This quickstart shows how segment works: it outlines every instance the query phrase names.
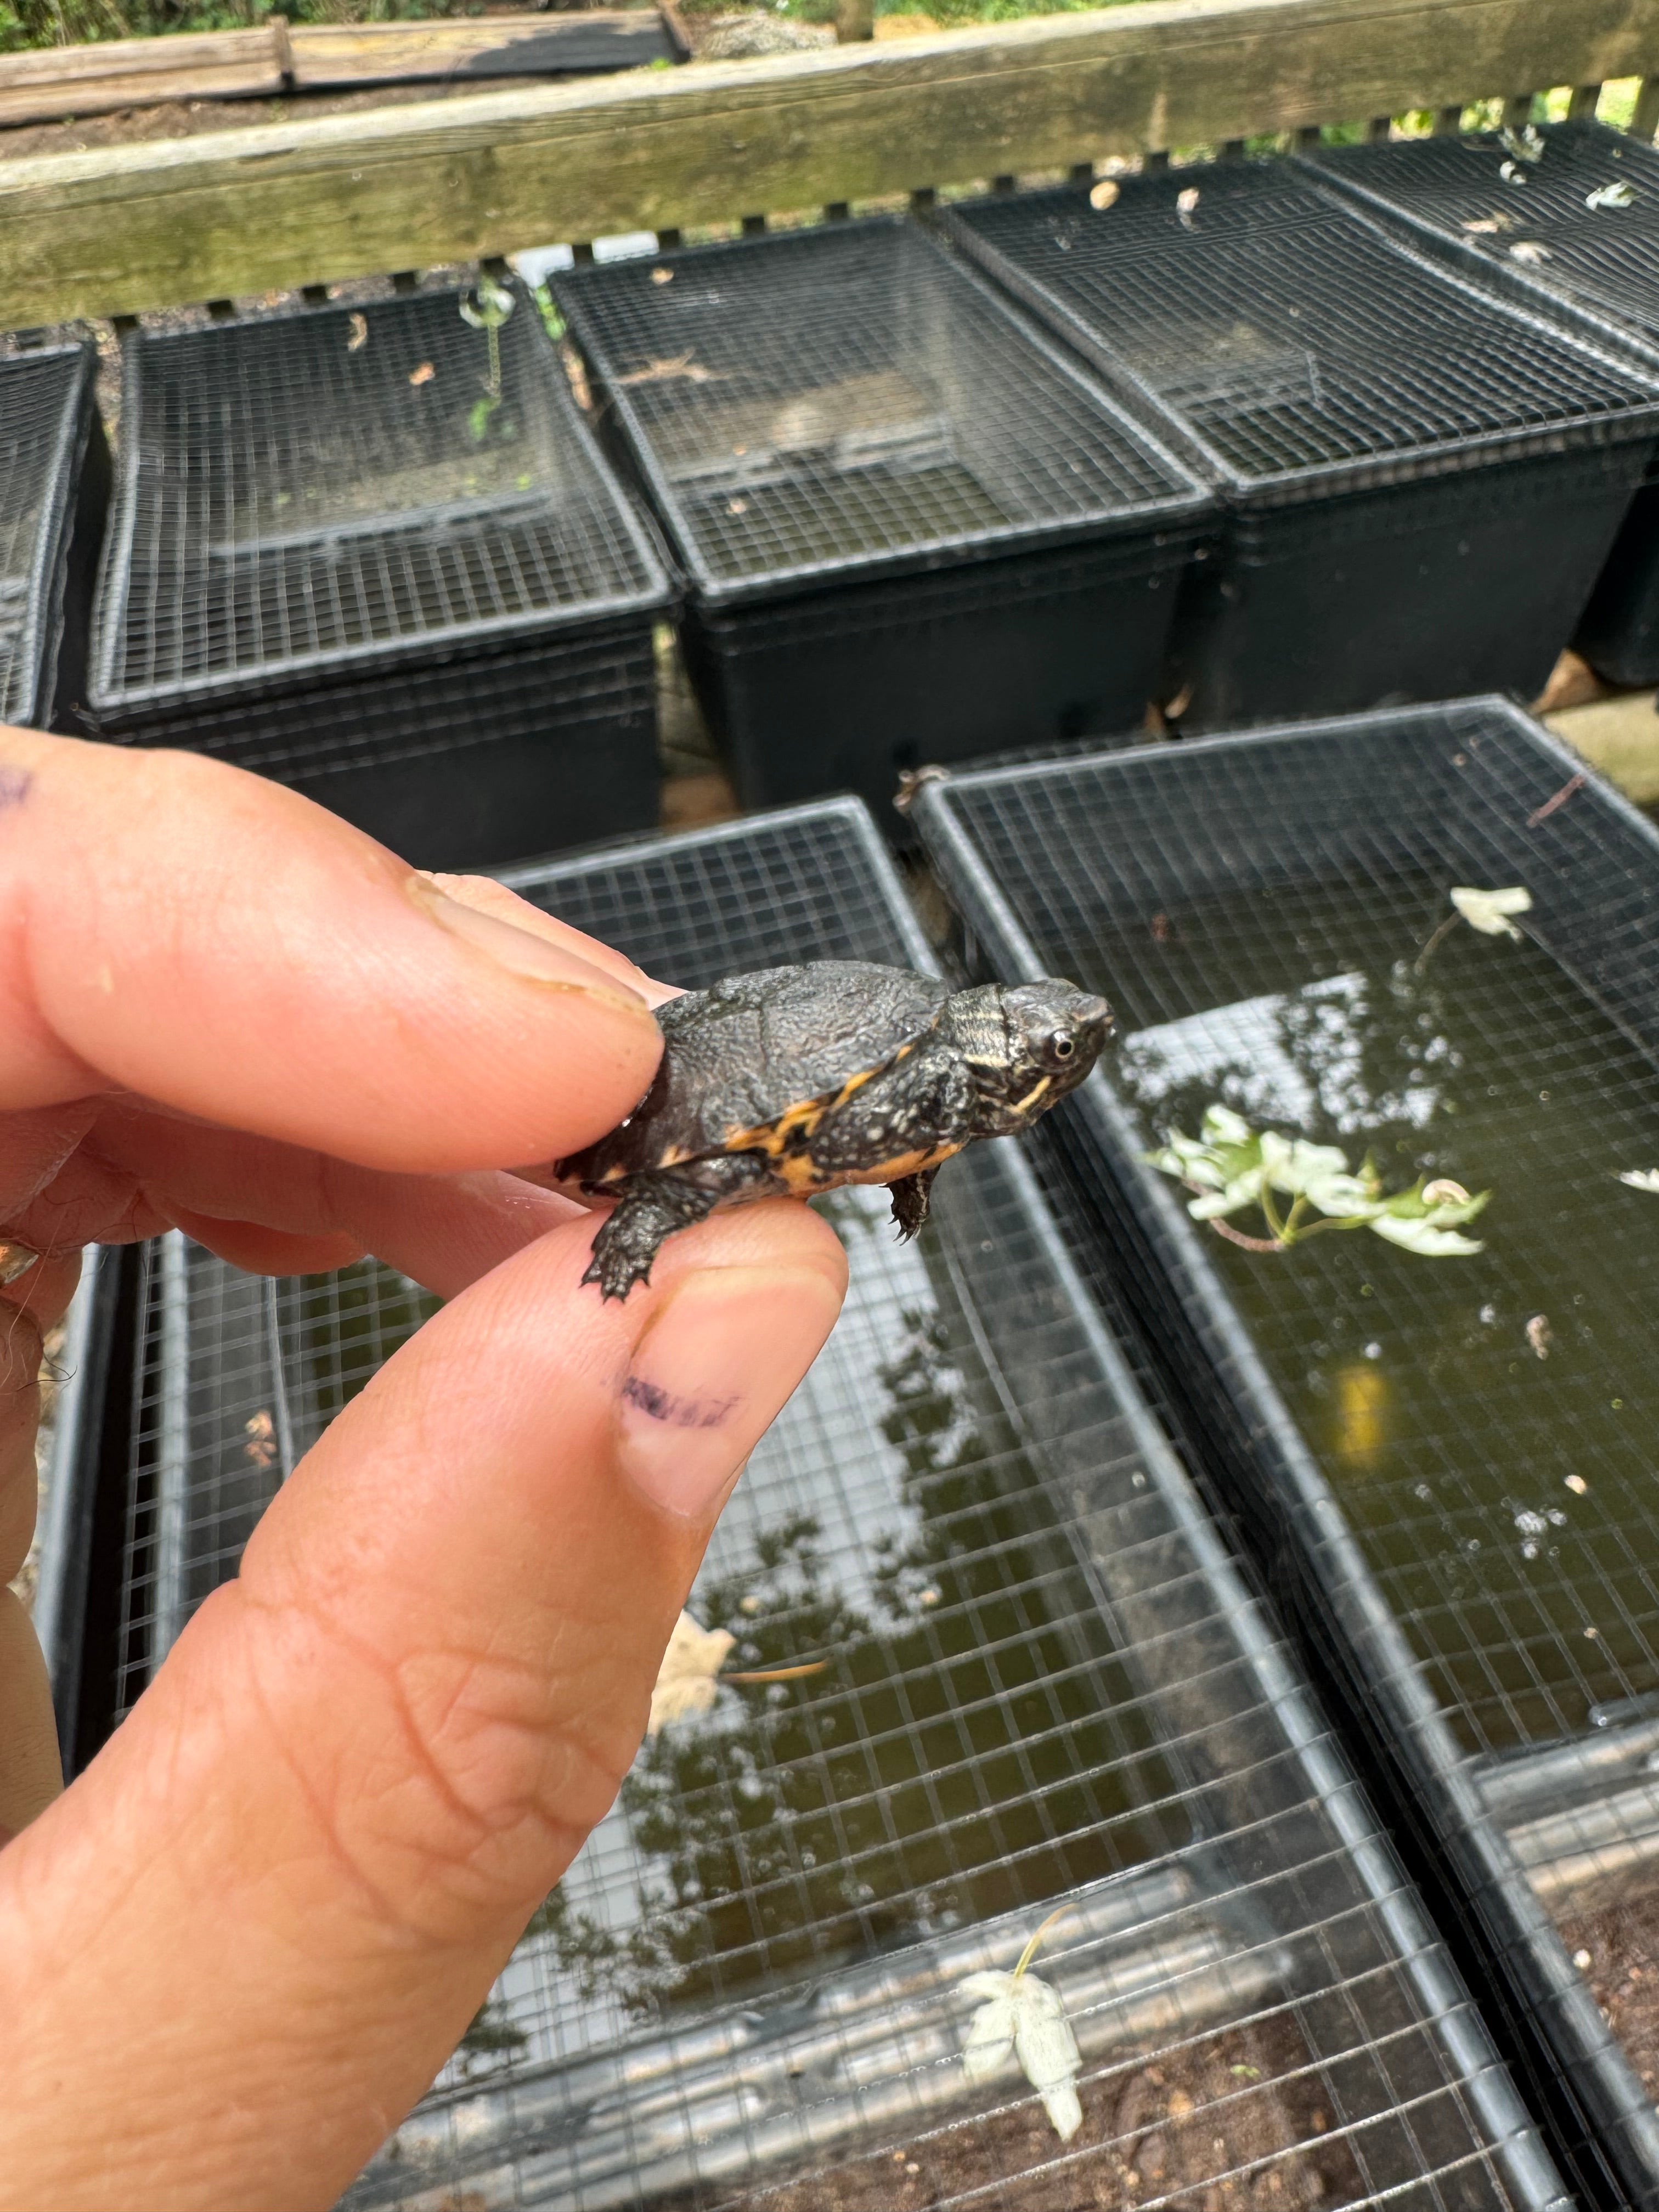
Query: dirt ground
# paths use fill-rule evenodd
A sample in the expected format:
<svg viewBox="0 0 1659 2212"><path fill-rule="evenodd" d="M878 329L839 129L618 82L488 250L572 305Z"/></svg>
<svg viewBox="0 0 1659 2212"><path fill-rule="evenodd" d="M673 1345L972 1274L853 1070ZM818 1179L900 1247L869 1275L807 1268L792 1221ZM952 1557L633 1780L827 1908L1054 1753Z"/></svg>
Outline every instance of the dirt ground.
<svg viewBox="0 0 1659 2212"><path fill-rule="evenodd" d="M1085 2124L1069 2144L1060 2144L1035 2094L1018 2104L988 2105L978 2118L939 2128L908 2147L723 2203L720 2212L931 2212L969 2197L987 2212L1131 2212L1171 2203L1192 2212L1319 2212L1362 2198L1365 2186L1344 2137L1331 2135L1331 2105L1293 2021L1281 2014L1261 2025L1223 2033L1192 2046L1150 2056L1079 2084Z"/></svg>
<svg viewBox="0 0 1659 2212"><path fill-rule="evenodd" d="M1595 1998L1647 2093L1659 2102L1659 1888L1596 1913L1563 1918L1558 1924L1563 1941L1584 1974Z"/></svg>

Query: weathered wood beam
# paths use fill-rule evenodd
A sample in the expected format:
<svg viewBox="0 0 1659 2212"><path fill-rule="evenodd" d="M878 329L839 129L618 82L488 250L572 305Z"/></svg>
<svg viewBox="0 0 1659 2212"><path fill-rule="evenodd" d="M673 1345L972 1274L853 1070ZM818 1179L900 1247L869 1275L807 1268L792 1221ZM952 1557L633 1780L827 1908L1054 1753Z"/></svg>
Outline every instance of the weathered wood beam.
<svg viewBox="0 0 1659 2212"><path fill-rule="evenodd" d="M402 82L585 74L689 58L684 33L672 9L634 8L416 22L291 27L279 15L252 29L95 43L0 55L0 125L108 112L159 101L240 99Z"/></svg>
<svg viewBox="0 0 1659 2212"><path fill-rule="evenodd" d="M0 325L49 322L504 252L521 246L840 204L996 174L1066 168L1080 161L1468 102L1518 85L1586 84L1659 70L1659 0L1149 0L1096 14L1029 20L940 36L501 94L0 165Z"/></svg>

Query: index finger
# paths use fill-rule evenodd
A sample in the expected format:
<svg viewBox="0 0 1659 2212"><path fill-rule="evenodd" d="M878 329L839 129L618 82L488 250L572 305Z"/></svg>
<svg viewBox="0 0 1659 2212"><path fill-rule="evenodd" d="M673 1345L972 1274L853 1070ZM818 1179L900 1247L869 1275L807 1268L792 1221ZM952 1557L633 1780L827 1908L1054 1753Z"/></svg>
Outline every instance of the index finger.
<svg viewBox="0 0 1659 2212"><path fill-rule="evenodd" d="M614 1126L645 1091L662 1047L635 969L562 925L526 929L471 896L465 903L354 829L285 788L201 757L114 747L0 727L0 1109L41 1106L119 1088L222 1124L373 1167L449 1173L572 1152Z"/></svg>

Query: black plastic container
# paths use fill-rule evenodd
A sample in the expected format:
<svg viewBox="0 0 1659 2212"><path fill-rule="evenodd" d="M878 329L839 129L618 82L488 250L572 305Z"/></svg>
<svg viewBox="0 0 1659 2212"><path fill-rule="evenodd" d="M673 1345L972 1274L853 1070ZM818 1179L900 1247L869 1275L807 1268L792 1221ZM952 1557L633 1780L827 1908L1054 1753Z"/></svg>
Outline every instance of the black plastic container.
<svg viewBox="0 0 1659 2212"><path fill-rule="evenodd" d="M1323 149L1314 158L1318 171L1385 219L1403 224L1425 248L1501 275L1501 283L1606 346L1635 349L1650 370L1659 364L1659 155L1650 143L1584 119L1538 126L1525 135L1492 133ZM1638 493L1571 641L1610 681L1633 684L1659 683L1659 486L1647 484ZM1592 197L1623 185L1630 193L1629 204L1591 204Z"/></svg>
<svg viewBox="0 0 1659 2212"><path fill-rule="evenodd" d="M476 866L656 824L658 805L652 627L669 605L669 587L646 530L597 452L531 299L515 288L509 317L495 334L463 319L468 295L446 289L167 333L140 331L126 342L118 493L100 587L89 726L100 736L208 751L294 786L422 865Z"/></svg>
<svg viewBox="0 0 1659 2212"><path fill-rule="evenodd" d="M823 1674L769 1688L726 1686L711 1712L666 1725L525 1941L441 2081L347 2196L349 2204L746 2207L908 2203L1057 2212L1119 2200L1133 2169L1158 2193L1264 2205L1561 2209L1560 2186L1467 1996L1305 1686L1206 1517L1044 1206L1022 1147L980 1146L940 1178L933 1223L914 1247L896 1243L882 1191L840 1193L830 1203L852 1266L848 1305L820 1362L756 1452L701 1570L691 1611L734 1635L733 1668L829 1659ZM325 1422L434 1303L372 1261L322 1278L264 1284L173 1238L152 1249L141 1338L126 1608L131 1693L191 1606L230 1573L261 1507ZM819 956L931 963L869 816L838 801L520 874L526 895L690 986L749 965ZM961 2067L973 1972L1013 1964L1028 1936L1065 1901L1033 1966L1060 1991L1083 2052L1083 2129L1063 2146L1017 2071L971 2087Z"/></svg>
<svg viewBox="0 0 1659 2212"><path fill-rule="evenodd" d="M746 805L770 805L851 787L887 815L902 773L924 763L1139 729L1156 684L1181 573L1212 503L1182 465L912 223L882 218L744 240L577 271L556 284L599 398L690 580L684 644L704 707Z"/></svg>
<svg viewBox="0 0 1659 2212"><path fill-rule="evenodd" d="M61 727L64 713L82 694L93 581L109 486L108 452L95 404L96 354L89 343L14 354L0 358L0 720L42 728Z"/></svg>
<svg viewBox="0 0 1659 2212"><path fill-rule="evenodd" d="M1619 1179L1659 1164L1659 1006L1652 939L1659 913L1659 833L1519 712L1494 699L948 780L919 794L915 817L985 966L1008 975L1049 969L1107 989L1119 1008L1122 1045L1050 1128L1170 1379L1395 1793L1396 1809L1443 1877L1588 2201L1659 2204L1659 2015L1642 1994L1659 1905L1659 1500L1650 1460L1659 1375L1651 1324L1659 1196ZM1241 1207L1214 1233L1149 1154L1173 1127L1192 1135L1207 1103L1232 1107L1251 1125L1371 1155L1389 1193L1421 1173L1494 1194L1466 1232L1484 1251L1431 1258L1353 1228L1275 1249L1266 1214ZM1480 933L1447 901L1449 886L1530 891L1519 936Z"/></svg>
<svg viewBox="0 0 1659 2212"><path fill-rule="evenodd" d="M1653 449L1659 381L1407 246L1300 168L1274 162L1224 164L1121 179L1113 204L1097 210L1082 187L976 201L944 214L945 233L1088 358L1216 483L1229 513L1219 556L1199 565L1185 594L1165 691L1175 720L1195 729L1492 690L1535 696L1577 620Z"/></svg>

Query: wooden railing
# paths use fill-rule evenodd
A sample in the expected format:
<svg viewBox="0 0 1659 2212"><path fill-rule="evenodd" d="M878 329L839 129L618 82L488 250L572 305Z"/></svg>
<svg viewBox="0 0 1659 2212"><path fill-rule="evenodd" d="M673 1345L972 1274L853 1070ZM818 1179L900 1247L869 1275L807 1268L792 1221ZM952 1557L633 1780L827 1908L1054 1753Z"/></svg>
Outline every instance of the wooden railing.
<svg viewBox="0 0 1659 2212"><path fill-rule="evenodd" d="M645 228L672 236L689 226L849 204L1203 144L1235 149L1248 137L1431 109L1453 130L1468 102L1570 84L1582 108L1606 80L1659 76L1659 0L1145 0L1145 4L758 61L543 87L0 164L0 328L112 314L505 253L526 246ZM1638 125L1655 129L1654 87L1644 84Z"/></svg>

